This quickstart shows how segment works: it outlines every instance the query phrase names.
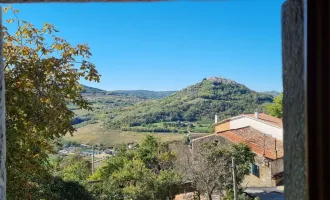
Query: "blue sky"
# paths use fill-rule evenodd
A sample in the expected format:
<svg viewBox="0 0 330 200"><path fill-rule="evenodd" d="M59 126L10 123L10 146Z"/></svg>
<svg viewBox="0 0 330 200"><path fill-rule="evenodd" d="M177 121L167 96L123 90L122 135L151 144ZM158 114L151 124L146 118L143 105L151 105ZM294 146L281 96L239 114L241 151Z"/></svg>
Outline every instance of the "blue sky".
<svg viewBox="0 0 330 200"><path fill-rule="evenodd" d="M99 71L102 75L100 84L81 81L81 83L107 90L128 89L169 90L178 90L201 81L204 77L220 76L232 79L247 86L255 91L275 90L282 91L281 44L281 6L284 0L229 0L225 1L191 1L140 3L96 3L74 4L65 3L33 4L17 4L12 6L20 11L19 18L40 26L45 22L54 24L60 31L59 35L73 44L86 43L90 45L93 56L91 61L95 63Z"/></svg>

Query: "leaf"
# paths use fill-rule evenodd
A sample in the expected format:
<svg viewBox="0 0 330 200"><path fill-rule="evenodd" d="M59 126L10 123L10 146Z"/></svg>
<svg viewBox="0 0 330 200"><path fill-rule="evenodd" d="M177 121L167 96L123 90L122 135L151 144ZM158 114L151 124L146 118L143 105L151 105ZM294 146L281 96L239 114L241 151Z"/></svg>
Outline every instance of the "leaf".
<svg viewBox="0 0 330 200"><path fill-rule="evenodd" d="M75 68L76 60L81 59L83 52L78 52L75 56L72 52L73 47L69 43L53 34L54 26L46 23L44 27L40 29L24 20L16 19L23 23L15 30L9 30L3 26L4 36L4 56L6 66L5 70L6 82L6 111L7 145L8 195L8 199L45 199L38 196L40 192L35 192L45 183L47 183L47 177L52 176L48 163L48 157L50 153L54 153L56 147L53 143L68 133L72 134L75 130L71 122L75 114L67 107L67 103L70 102L80 108L90 109L90 105L81 95L78 85L81 78L86 78L85 73L89 73L90 69L81 70ZM89 80L98 80L99 76L93 67L93 74L89 75ZM73 166L69 171L83 169L84 165ZM9 6L3 9L7 12L10 8L15 15L19 13L18 10L13 9ZM11 24L14 19L10 19L6 21ZM48 44L55 44L51 49Z"/></svg>
<svg viewBox="0 0 330 200"><path fill-rule="evenodd" d="M7 19L6 22L9 23L13 23L14 21L14 19Z"/></svg>
<svg viewBox="0 0 330 200"><path fill-rule="evenodd" d="M11 7L9 5L8 7L4 7L4 11L6 14Z"/></svg>

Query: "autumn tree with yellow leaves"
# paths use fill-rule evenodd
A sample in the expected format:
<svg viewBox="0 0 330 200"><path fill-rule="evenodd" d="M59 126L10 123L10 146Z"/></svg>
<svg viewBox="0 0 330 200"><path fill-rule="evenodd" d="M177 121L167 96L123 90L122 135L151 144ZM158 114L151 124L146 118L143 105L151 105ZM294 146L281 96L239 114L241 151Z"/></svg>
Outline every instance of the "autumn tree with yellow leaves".
<svg viewBox="0 0 330 200"><path fill-rule="evenodd" d="M7 170L7 199L35 199L36 190L48 175L48 155L52 152L57 139L68 133L72 134L75 130L71 123L74 113L66 107L68 102L72 103L81 108L90 109L90 104L80 96L82 88L78 81L82 78L91 81L99 81L100 76L93 63L89 62L91 55L90 49L87 44L72 45L66 40L56 36L58 31L52 24L44 23L42 27L38 28L29 22L19 19L18 15L19 11L9 6L4 8L6 21L2 28L4 39L4 52L6 99Z"/></svg>

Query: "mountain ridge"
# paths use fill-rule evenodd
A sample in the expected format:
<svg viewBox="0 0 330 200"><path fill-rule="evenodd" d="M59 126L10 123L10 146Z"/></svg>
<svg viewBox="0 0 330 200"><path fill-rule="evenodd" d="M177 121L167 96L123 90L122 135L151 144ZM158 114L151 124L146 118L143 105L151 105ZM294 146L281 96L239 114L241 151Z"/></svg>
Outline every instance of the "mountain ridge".
<svg viewBox="0 0 330 200"><path fill-rule="evenodd" d="M272 95L274 97L278 96L279 94L280 96L280 92L274 90L268 91L261 92L268 95Z"/></svg>
<svg viewBox="0 0 330 200"><path fill-rule="evenodd" d="M86 95L90 95L92 94L96 95L97 94L108 95L127 96L132 96L140 98L151 99L159 99L164 98L176 92L177 91L162 91L142 90L116 90L110 91L104 90L97 88L88 86L81 84L83 88L82 93L82 94Z"/></svg>

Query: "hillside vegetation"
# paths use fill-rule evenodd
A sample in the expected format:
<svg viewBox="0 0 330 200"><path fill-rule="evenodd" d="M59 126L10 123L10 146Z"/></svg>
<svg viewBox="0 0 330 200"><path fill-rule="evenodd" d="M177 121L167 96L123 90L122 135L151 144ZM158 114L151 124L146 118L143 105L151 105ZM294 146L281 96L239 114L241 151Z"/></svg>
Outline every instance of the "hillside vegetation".
<svg viewBox="0 0 330 200"><path fill-rule="evenodd" d="M166 97L176 92L177 91L159 91L139 90L119 90L109 91L103 90L96 88L83 85L82 84L83 88L82 93L84 95L92 95L96 96L101 95L110 95L114 96L131 97L135 97L143 99L161 99Z"/></svg>
<svg viewBox="0 0 330 200"><path fill-rule="evenodd" d="M273 91L267 91L263 92L264 94L273 96L274 97L278 96L279 94L280 96L280 92L272 90Z"/></svg>
<svg viewBox="0 0 330 200"><path fill-rule="evenodd" d="M106 118L106 125L110 128L117 128L137 126L154 123L161 122L186 121L191 122L199 120L208 120L212 119L216 113L222 119L244 113L249 113L253 112L257 109L261 110L265 103L269 103L273 101L273 96L253 91L243 85L231 80L222 78L209 78L173 94L161 100L153 100L144 102L140 102L133 106L126 107L115 109L108 114Z"/></svg>
<svg viewBox="0 0 330 200"><path fill-rule="evenodd" d="M177 91L157 91L139 90L114 90L116 91L112 91L109 93L123 96L134 96L139 98L152 99L161 99L166 97L176 92Z"/></svg>

